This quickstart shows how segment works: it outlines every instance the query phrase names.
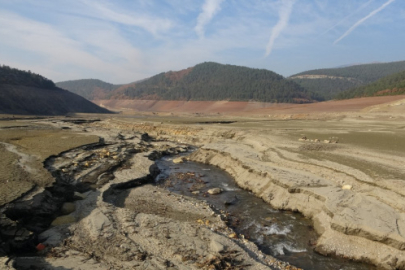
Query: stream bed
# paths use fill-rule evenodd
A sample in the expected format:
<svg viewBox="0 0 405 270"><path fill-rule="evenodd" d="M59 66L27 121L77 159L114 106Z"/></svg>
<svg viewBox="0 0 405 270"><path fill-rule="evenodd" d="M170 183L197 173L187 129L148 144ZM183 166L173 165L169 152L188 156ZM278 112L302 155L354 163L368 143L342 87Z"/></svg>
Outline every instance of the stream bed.
<svg viewBox="0 0 405 270"><path fill-rule="evenodd" d="M228 223L237 233L254 242L263 252L301 268L311 270L354 270L377 269L372 266L335 257L326 257L313 252L317 237L310 220L298 213L275 210L268 204L248 191L239 188L231 176L217 167L188 161L178 164L173 163L173 157L165 157L155 162L161 172L156 178L156 183L176 193L207 201L215 209L224 213L228 216ZM207 191L213 188L222 188L222 193L215 195L210 195Z"/></svg>

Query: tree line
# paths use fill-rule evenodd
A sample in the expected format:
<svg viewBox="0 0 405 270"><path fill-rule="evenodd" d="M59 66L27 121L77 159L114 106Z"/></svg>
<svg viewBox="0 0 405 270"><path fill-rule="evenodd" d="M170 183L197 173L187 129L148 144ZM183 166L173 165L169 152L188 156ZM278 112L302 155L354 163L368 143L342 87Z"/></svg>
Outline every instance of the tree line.
<svg viewBox="0 0 405 270"><path fill-rule="evenodd" d="M405 94L405 71L404 71L385 77L375 82L368 85L348 90L337 95L336 98L339 99L346 99L358 97L376 96L395 95Z"/></svg>
<svg viewBox="0 0 405 270"><path fill-rule="evenodd" d="M226 65L210 62L206 62L193 67L191 71L183 76L175 77L169 76L170 73L161 73L126 89L123 94L129 98L134 99L146 99L148 98L170 100L219 100L242 101L283 102L297 103L308 102L321 99L321 97L304 89L293 81L287 80L282 76L270 71L262 69L255 69L231 65ZM110 94L113 98L114 92Z"/></svg>
<svg viewBox="0 0 405 270"><path fill-rule="evenodd" d="M52 89L56 88L55 84L50 80L38 74L33 73L30 71L24 71L4 65L0 66L0 84L4 84L19 85L35 87L43 88L48 89Z"/></svg>

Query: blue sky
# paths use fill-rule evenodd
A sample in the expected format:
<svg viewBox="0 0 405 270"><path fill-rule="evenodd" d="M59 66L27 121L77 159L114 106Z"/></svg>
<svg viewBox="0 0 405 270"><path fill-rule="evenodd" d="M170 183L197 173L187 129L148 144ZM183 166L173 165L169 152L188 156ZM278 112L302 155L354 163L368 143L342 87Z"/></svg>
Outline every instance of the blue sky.
<svg viewBox="0 0 405 270"><path fill-rule="evenodd" d="M333 67L357 63L382 62L405 60L405 0L168 0L116 0L112 1L98 0L0 0L0 63L41 74L55 81L89 78L95 78L114 83L128 83L170 70L180 70L205 61L213 61L221 63L268 69L285 76L311 69Z"/></svg>

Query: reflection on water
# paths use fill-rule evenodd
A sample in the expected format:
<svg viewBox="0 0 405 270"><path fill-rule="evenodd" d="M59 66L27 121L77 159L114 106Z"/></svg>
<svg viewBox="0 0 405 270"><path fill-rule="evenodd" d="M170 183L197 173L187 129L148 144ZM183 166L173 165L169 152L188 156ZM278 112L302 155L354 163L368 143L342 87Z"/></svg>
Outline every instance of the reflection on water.
<svg viewBox="0 0 405 270"><path fill-rule="evenodd" d="M304 269L325 270L330 269L355 270L375 269L374 267L338 258L325 257L318 254L313 251L317 236L312 227L311 222L298 213L286 211L280 211L273 209L266 203L249 192L239 188L229 174L213 166L190 162L186 162L179 164L174 164L171 157L166 157L156 162L162 173L156 178L156 182L172 191L183 195L195 197L213 204L216 209L226 211L229 215L230 226L239 234L243 234L247 238L256 243L263 252L271 255L281 260L287 261L291 264ZM221 188L223 192L217 195L208 195L207 190L217 187Z"/></svg>

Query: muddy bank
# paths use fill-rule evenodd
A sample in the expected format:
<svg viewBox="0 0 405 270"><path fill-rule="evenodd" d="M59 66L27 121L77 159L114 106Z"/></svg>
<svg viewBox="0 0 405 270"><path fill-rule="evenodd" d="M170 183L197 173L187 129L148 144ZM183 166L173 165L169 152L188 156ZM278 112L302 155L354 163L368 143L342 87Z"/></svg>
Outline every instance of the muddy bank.
<svg viewBox="0 0 405 270"><path fill-rule="evenodd" d="M211 205L217 213L222 213L226 222L242 237L254 242L265 253L304 269L321 270L329 269L362 270L376 269L370 265L360 264L343 258L318 255L313 249L318 237L312 227L312 223L302 215L296 212L275 210L267 203L250 192L241 189L229 174L214 166L193 162L186 160L179 164L180 158L165 157L156 162L161 171L156 179L156 183L172 192L205 201Z"/></svg>
<svg viewBox="0 0 405 270"><path fill-rule="evenodd" d="M319 253L327 255L334 255L351 258L358 261L364 261L385 269L404 269L405 265L404 240L402 233L404 229L403 215L393 207L383 202L384 198L380 199L357 193L351 190L342 189L342 186L311 175L306 175L301 172L287 171L276 166L268 166L258 161L254 162L249 156L253 153L240 148L232 149L219 145L207 145L190 156L190 160L215 165L231 174L240 186L251 191L277 209L282 209L300 212L313 220L315 229L320 235L315 248ZM389 192L382 190L379 196L390 196Z"/></svg>

